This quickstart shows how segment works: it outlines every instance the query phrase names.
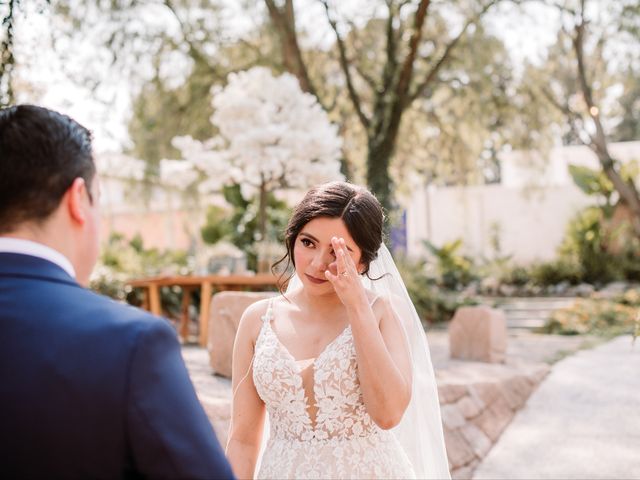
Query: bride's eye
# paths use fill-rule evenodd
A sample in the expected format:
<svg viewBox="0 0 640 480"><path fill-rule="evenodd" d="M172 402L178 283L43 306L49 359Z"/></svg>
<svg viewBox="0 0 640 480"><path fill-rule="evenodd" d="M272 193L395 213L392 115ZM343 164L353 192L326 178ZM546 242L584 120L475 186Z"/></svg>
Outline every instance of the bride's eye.
<svg viewBox="0 0 640 480"><path fill-rule="evenodd" d="M309 240L310 239L305 238L301 239L301 243L306 247L312 246L314 244Z"/></svg>

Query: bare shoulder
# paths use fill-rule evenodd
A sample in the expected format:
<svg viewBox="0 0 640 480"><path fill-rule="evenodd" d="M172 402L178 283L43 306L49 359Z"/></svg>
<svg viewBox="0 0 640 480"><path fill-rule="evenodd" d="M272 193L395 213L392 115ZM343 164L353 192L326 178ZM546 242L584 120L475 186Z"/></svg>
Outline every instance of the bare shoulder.
<svg viewBox="0 0 640 480"><path fill-rule="evenodd" d="M402 313L400 310L404 310L399 306L403 305L401 297L393 293L377 294L373 292L367 291L371 295L370 300L372 309L379 322L384 318L389 317L394 317Z"/></svg>
<svg viewBox="0 0 640 480"><path fill-rule="evenodd" d="M263 320L262 320L267 311L268 306L271 299L267 298L258 301L250 305L244 312L240 320L237 336L241 338L249 338L254 342L258 336Z"/></svg>

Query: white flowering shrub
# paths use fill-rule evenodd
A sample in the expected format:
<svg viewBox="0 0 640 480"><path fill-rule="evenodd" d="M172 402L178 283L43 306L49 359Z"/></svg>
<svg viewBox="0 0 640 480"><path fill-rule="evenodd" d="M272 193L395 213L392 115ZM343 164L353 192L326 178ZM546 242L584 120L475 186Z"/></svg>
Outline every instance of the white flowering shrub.
<svg viewBox="0 0 640 480"><path fill-rule="evenodd" d="M245 199L263 198L259 192L269 193L282 188L304 189L322 182L341 179L339 158L341 145L336 126L330 122L326 113L312 95L302 92L296 78L288 73L275 78L267 68L257 67L230 75L226 86L215 90L213 96L214 113L210 119L220 132L217 137L201 142L189 137L175 137L172 143L182 153L184 170L163 162L168 167L162 177L182 185L194 181L193 170L203 179L199 185L201 193L220 190L224 185L238 184Z"/></svg>

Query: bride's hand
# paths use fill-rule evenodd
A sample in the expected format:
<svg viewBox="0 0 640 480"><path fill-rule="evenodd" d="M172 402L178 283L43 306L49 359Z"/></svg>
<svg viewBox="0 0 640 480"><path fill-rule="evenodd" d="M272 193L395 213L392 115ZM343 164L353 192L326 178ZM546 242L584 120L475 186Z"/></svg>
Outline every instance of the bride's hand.
<svg viewBox="0 0 640 480"><path fill-rule="evenodd" d="M330 281L343 304L348 308L355 308L366 303L366 294L360 278L360 274L352 258L347 252L344 239L333 237L331 241L336 257L336 270L337 274L333 274L329 268L325 272L325 277Z"/></svg>

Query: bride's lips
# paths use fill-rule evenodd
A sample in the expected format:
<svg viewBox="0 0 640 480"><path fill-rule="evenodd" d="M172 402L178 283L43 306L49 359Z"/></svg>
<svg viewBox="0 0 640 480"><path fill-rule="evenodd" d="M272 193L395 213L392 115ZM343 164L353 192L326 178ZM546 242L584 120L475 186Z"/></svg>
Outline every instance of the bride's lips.
<svg viewBox="0 0 640 480"><path fill-rule="evenodd" d="M319 279L314 277L307 274L304 275L314 284L320 284L325 283L329 280L323 279Z"/></svg>

